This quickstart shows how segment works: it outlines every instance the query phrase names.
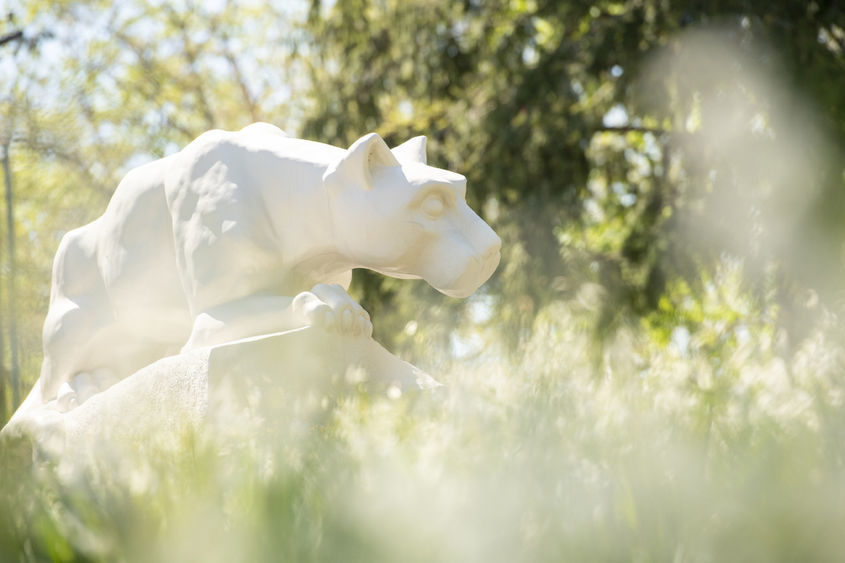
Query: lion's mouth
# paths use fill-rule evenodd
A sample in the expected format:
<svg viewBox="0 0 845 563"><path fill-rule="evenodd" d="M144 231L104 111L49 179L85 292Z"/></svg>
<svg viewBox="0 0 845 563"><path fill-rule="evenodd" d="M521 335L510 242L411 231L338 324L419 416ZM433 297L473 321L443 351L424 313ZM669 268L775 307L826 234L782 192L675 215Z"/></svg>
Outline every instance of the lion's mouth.
<svg viewBox="0 0 845 563"><path fill-rule="evenodd" d="M482 284L486 282L495 271L498 266L501 257L498 245L489 250L482 256L470 262L467 267L455 281L451 283L446 287L437 289L446 295L457 298L466 298L473 294Z"/></svg>

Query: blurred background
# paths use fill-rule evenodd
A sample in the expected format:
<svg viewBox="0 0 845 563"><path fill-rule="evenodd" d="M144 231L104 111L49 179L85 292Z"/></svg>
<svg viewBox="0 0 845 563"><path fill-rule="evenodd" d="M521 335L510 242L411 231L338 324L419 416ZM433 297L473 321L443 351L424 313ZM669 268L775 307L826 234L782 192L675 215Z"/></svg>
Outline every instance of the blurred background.
<svg viewBox="0 0 845 563"><path fill-rule="evenodd" d="M40 331L49 298L51 261L62 234L99 216L124 173L135 166L177 151L203 131L267 121L296 136L345 147L372 130L394 146L418 134L428 135L429 163L467 175L469 204L503 237L502 261L494 277L470 300L450 300L420 282L394 280L358 270L350 291L372 315L376 340L446 383L477 395L468 415L465 402L452 403L434 426L474 457L454 461L452 485L476 501L494 491L510 491L502 502L520 517L487 522L488 530L514 530L513 545L535 545L535 551L471 550L458 541L443 559L575 556L640 560L761 560L835 560L842 541L845 446L845 380L841 316L845 300L845 9L838 0L598 1L489 0L349 0L300 2L7 0L0 12L0 136L5 196L0 235L0 421L6 421L37 377L41 360ZM498 463L510 444L515 473L476 486L472 471ZM569 494L562 513L546 494Z"/></svg>

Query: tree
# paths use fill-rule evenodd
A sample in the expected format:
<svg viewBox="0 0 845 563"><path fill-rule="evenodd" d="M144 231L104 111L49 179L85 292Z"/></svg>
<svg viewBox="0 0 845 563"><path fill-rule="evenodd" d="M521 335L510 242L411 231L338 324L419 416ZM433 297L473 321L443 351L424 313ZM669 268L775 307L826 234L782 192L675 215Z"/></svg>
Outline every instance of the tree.
<svg viewBox="0 0 845 563"><path fill-rule="evenodd" d="M598 343L615 326L646 317L669 331L678 319L679 297L672 288L678 281L704 292L703 280L726 256L742 260L759 300L773 292L781 323L801 338L800 297L815 290L832 306L842 261L835 250L841 241L842 189L843 105L838 97L843 87L842 12L836 3L716 2L705 6L690 2L482 2L445 3L338 0L330 8L315 0L308 15L312 46L308 63L315 100L304 126L305 135L348 144L358 131L376 129L394 144L414 134L430 134L432 162L467 174L472 201L505 237L503 266L490 287L498 299L496 320L508 329L515 343L529 332L535 313L554 300L578 300L586 289L596 288L598 309L593 324ZM399 289L389 280L365 276L359 280L369 309L396 308L398 301L384 298ZM755 166L739 166L735 155L720 149L719 133L731 134L731 148L745 147ZM806 183L812 196L790 199L782 177ZM804 98L831 120L826 130L811 123L813 112L800 110ZM401 325L381 325L380 338L401 339ZM805 213L795 221L782 213L800 199ZM710 39L684 33L686 29L711 30ZM729 131L721 130L732 111L737 122ZM812 261L795 247L818 249ZM794 237L800 245L768 244ZM691 221L707 230L687 228Z"/></svg>
<svg viewBox="0 0 845 563"><path fill-rule="evenodd" d="M7 307L3 308L4 300L0 299L0 310L8 319L8 335L10 358L10 369L6 369L4 360L5 350L3 345L2 328L0 326L0 414L5 420L6 412L6 381L10 381L12 403L17 404L20 400L20 386L19 342L17 324L17 269L14 199L10 155L15 127L15 111L10 107L5 116L5 132L0 139L0 159L2 159L2 169L5 198L6 244L7 286L5 290ZM14 29L0 37L0 45L16 45L16 52L20 51L21 47L28 51L36 49L40 41L50 37L50 33L45 31L32 35L27 35L20 29ZM14 27L15 21L14 13L9 13L7 22ZM14 93L16 82L13 80L10 94ZM0 283L0 298L4 287Z"/></svg>

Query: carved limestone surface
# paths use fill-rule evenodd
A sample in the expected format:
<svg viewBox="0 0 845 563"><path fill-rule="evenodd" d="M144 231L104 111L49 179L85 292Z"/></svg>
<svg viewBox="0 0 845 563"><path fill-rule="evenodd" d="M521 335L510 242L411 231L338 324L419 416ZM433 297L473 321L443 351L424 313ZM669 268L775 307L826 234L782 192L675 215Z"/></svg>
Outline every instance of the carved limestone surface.
<svg viewBox="0 0 845 563"><path fill-rule="evenodd" d="M425 137L416 137L391 150L377 134L366 134L346 149L289 137L277 127L259 122L236 132L214 130L204 133L178 153L131 170L117 188L104 214L92 223L66 233L55 256L50 304L43 332L44 360L39 380L6 428L23 421L46 424L83 409L88 403L102 405L127 385L114 385L164 357L262 335L311 327L345 337L351 347L370 347L372 327L368 314L346 293L353 268L367 268L396 278L421 278L446 295L466 298L488 279L499 263L500 238L465 203L466 180L462 175L426 165Z"/></svg>

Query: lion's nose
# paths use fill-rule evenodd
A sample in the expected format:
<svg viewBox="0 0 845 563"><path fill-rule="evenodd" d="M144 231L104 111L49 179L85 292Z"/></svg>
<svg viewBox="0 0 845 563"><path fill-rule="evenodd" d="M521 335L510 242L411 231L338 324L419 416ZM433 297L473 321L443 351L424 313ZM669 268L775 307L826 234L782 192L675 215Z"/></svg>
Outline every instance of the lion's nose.
<svg viewBox="0 0 845 563"><path fill-rule="evenodd" d="M471 226L468 230L470 234L469 239L473 252L477 259L484 263L495 260L498 264L498 256L501 246L501 240L491 227L476 214L470 210L471 222Z"/></svg>

